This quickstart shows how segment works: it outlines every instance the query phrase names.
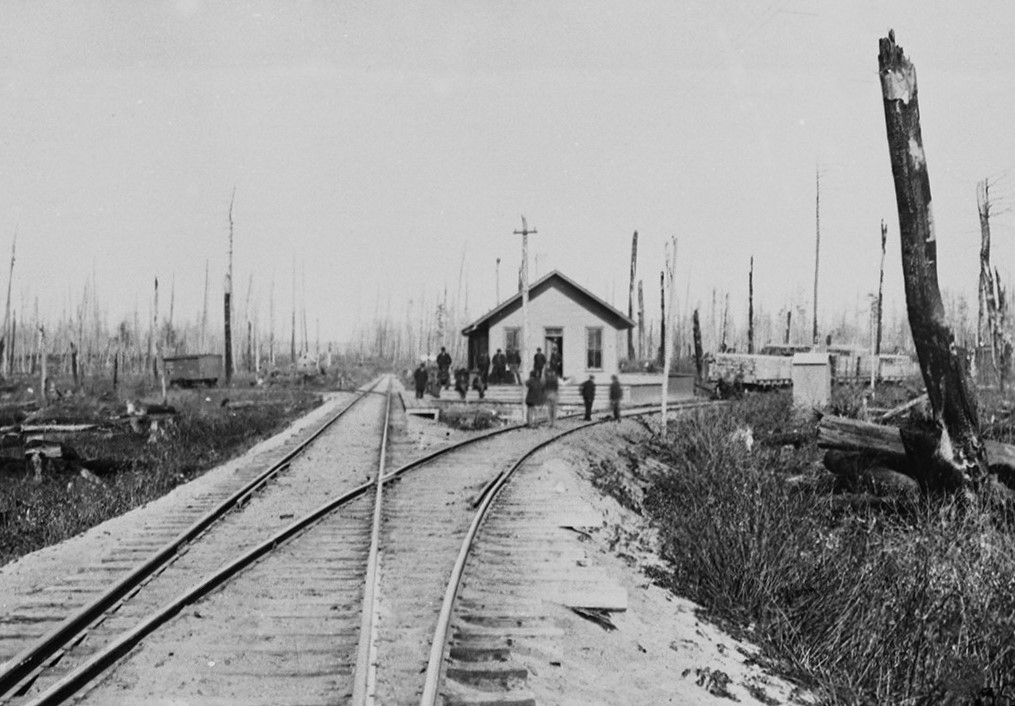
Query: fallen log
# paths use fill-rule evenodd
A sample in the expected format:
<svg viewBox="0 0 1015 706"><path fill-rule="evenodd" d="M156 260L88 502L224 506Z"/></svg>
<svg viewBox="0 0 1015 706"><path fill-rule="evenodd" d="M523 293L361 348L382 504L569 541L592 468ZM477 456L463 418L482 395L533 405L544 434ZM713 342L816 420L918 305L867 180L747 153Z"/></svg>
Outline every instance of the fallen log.
<svg viewBox="0 0 1015 706"><path fill-rule="evenodd" d="M883 423L908 411L915 407L928 402L928 395L925 393L912 400L882 413L878 418L878 421Z"/></svg>
<svg viewBox="0 0 1015 706"><path fill-rule="evenodd" d="M828 449L833 449L876 456L881 459L894 459L882 464L920 480L921 468L914 468L915 461L907 452L907 446L898 427L885 426L836 416L824 416L818 423L818 447ZM1015 446L987 439L984 443L989 469L1007 486L1015 488ZM897 465L901 459L906 462L904 466Z"/></svg>

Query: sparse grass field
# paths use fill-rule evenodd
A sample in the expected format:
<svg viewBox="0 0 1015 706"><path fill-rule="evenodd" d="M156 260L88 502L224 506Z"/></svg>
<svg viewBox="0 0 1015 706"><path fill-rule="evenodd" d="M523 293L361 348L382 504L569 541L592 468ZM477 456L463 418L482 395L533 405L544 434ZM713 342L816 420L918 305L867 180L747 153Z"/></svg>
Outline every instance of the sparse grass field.
<svg viewBox="0 0 1015 706"><path fill-rule="evenodd" d="M73 472L52 472L44 474L41 484L34 481L34 474L18 459L0 466L0 565L35 550L63 540L154 499L235 456L276 432L321 403L321 392L339 387L350 389L375 377L377 369L367 364L304 383L292 379L256 389L240 375L229 388L172 390L168 401L179 413L154 437L133 434L124 426L121 432L106 434L80 434L66 440L82 458L102 460L101 483L90 482ZM123 385L118 396L104 383L83 386L86 392L68 396L36 415L36 420L102 422L125 410L125 399L159 402L160 393L150 378ZM252 403L245 406L223 406L222 401Z"/></svg>
<svg viewBox="0 0 1015 706"><path fill-rule="evenodd" d="M752 395L726 408L697 413L672 426L666 439L647 439L631 456L650 456L673 468L672 472L653 474L640 510L661 530L663 551L669 567L655 576L657 581L700 603L710 615L740 630L763 647L766 658L832 704L1015 704L1015 532L1011 512L1000 506L968 508L946 499L923 499L892 510L853 509L835 502L819 468L821 453L812 442L798 449L755 445L749 450L735 432L749 426L756 438L788 428L793 423L788 394ZM993 425L990 431L1006 440L1012 438L1011 424ZM786 482L796 475L806 482Z"/></svg>

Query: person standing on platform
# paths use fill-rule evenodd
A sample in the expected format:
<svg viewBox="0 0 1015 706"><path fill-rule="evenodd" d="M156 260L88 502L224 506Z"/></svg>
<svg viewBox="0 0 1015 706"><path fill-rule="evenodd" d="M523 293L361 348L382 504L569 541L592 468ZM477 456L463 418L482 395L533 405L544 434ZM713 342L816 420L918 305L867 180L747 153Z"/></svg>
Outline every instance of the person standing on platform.
<svg viewBox="0 0 1015 706"><path fill-rule="evenodd" d="M527 391L525 399L526 409L526 423L528 427L535 427L535 421L536 407L542 404L543 399L543 383L533 370L526 382Z"/></svg>
<svg viewBox="0 0 1015 706"><path fill-rule="evenodd" d="M542 376L544 367L545 367L547 361L546 357L541 348L537 348L533 361L533 368L536 372L538 376Z"/></svg>
<svg viewBox="0 0 1015 706"><path fill-rule="evenodd" d="M488 378L491 360L489 355L485 349L477 355L476 362L478 373L478 378L482 383L484 390L488 383Z"/></svg>
<svg viewBox="0 0 1015 706"><path fill-rule="evenodd" d="M506 357L509 370L509 377L511 384L522 384L519 371L521 363L520 353L516 348L507 352L507 356Z"/></svg>
<svg viewBox="0 0 1015 706"><path fill-rule="evenodd" d="M545 372L543 381L544 397L548 412L548 417L549 427L553 428L555 425L559 392L559 381L555 372L552 368L548 368Z"/></svg>
<svg viewBox="0 0 1015 706"><path fill-rule="evenodd" d="M506 374L507 359L502 350L498 348L492 360L492 375L494 384L500 384L504 382Z"/></svg>
<svg viewBox="0 0 1015 706"><path fill-rule="evenodd" d="M622 397L622 388L617 375L613 375L611 384L609 390L609 395L610 403L613 414L614 421L620 422L620 404Z"/></svg>
<svg viewBox="0 0 1015 706"><path fill-rule="evenodd" d="M416 395L416 399L423 399L428 380L428 375L425 364L422 360L414 372L413 376Z"/></svg>
<svg viewBox="0 0 1015 706"><path fill-rule="evenodd" d="M585 411L584 416L584 421L591 421L591 413L596 391L595 379L593 375L590 375L588 380L582 383L579 388L584 404Z"/></svg>
<svg viewBox="0 0 1015 706"><path fill-rule="evenodd" d="M553 344L549 361L549 367L554 370L558 377L562 377L563 368L562 363L562 359L557 345Z"/></svg>
<svg viewBox="0 0 1015 706"><path fill-rule="evenodd" d="M454 375L455 381L455 390L459 393L462 400L466 399L469 382L469 373L467 369L462 367L455 371Z"/></svg>
<svg viewBox="0 0 1015 706"><path fill-rule="evenodd" d="M450 370L453 359L443 346L439 355L437 356L436 361L438 368L438 376L439 382L444 389L450 388Z"/></svg>

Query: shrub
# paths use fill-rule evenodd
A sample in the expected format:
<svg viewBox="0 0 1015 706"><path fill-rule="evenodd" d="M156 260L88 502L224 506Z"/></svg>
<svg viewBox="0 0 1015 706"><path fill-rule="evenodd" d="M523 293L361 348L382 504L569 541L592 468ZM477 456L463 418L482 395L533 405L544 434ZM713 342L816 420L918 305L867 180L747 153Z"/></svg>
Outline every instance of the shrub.
<svg viewBox="0 0 1015 706"><path fill-rule="evenodd" d="M786 484L786 476L812 473L820 452L812 445L793 451L732 443L736 429L773 430L791 419L785 399L778 396L753 396L726 409L695 413L674 426L665 441L647 441L643 451L673 467L675 472L659 478L646 495L644 507L660 529L663 552L670 568L656 579L700 603L711 614L745 630L764 647L766 657L818 690L829 703L970 703L980 699L1015 699L1015 543L1009 529L988 514L942 501L922 501L905 516L875 509L841 511L816 485Z"/></svg>

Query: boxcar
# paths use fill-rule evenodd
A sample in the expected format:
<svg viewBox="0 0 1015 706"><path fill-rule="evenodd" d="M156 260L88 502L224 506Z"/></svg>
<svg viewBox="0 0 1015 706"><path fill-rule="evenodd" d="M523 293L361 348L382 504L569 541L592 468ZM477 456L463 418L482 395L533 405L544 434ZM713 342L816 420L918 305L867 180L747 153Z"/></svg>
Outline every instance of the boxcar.
<svg viewBox="0 0 1015 706"><path fill-rule="evenodd" d="M223 367L222 354L195 354L195 355L165 357L166 373L169 383L185 387L203 384L209 386L214 386L223 373Z"/></svg>

